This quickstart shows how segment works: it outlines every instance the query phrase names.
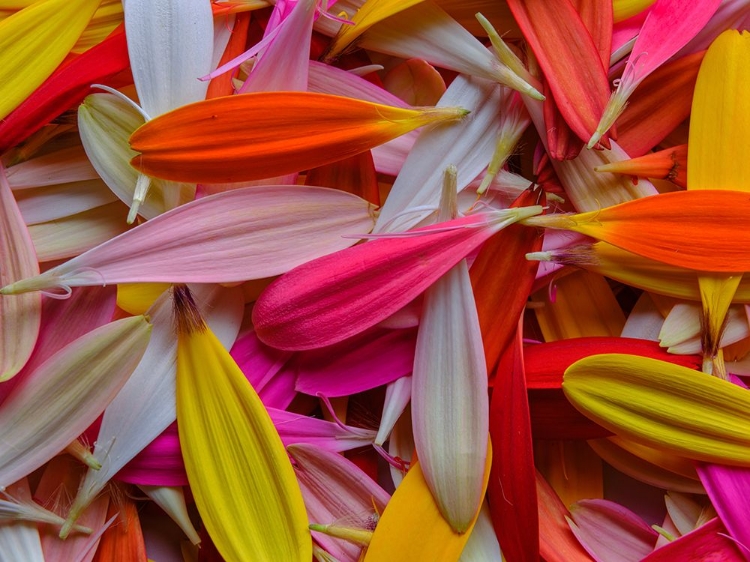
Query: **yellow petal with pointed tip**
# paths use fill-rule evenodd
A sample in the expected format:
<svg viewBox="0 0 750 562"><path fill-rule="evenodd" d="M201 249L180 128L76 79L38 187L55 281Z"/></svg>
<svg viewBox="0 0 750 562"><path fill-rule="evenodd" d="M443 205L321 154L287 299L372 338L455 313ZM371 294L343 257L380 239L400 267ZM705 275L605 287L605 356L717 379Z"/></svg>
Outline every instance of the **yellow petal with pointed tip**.
<svg viewBox="0 0 750 562"><path fill-rule="evenodd" d="M312 545L304 503L293 469L277 432L261 401L229 354L209 329L200 325L187 332L181 329L178 340L177 365L177 415L180 442L190 485L200 514L208 532L222 556L229 561L257 560L262 561L309 562L312 557Z"/></svg>
<svg viewBox="0 0 750 562"><path fill-rule="evenodd" d="M750 391L714 377L669 363L647 358L617 354L607 354L588 357L573 364L565 373L563 387L566 396L573 405L588 417L617 434L652 447L665 449L690 459L731 465L750 466Z"/></svg>
<svg viewBox="0 0 750 562"><path fill-rule="evenodd" d="M365 557L365 562L406 562L419 561L442 562L454 562L458 560L469 537L479 514L479 509L467 531L461 534L456 533L442 516L436 502L430 492L419 464L414 463L387 505L377 525ZM492 456L491 446L489 445L485 470L484 490L487 486Z"/></svg>
<svg viewBox="0 0 750 562"><path fill-rule="evenodd" d="M33 92L57 67L65 58L73 47L99 5L101 0L40 0L0 22L0 118L4 118Z"/></svg>
<svg viewBox="0 0 750 562"><path fill-rule="evenodd" d="M339 55L357 38L368 29L382 20L419 3L424 0L367 0L350 20L355 24L343 24L331 43L325 57L328 60L334 59Z"/></svg>

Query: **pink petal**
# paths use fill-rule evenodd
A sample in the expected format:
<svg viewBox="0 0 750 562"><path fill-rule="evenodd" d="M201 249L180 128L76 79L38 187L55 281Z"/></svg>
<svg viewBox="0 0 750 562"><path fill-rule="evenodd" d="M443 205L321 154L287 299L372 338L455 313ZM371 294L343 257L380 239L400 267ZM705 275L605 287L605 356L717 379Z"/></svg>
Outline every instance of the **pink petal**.
<svg viewBox="0 0 750 562"><path fill-rule="evenodd" d="M130 484L157 486L186 486L188 482L179 442L176 422L172 423L164 432L157 437L119 471L113 478Z"/></svg>
<svg viewBox="0 0 750 562"><path fill-rule="evenodd" d="M250 331L237 339L231 349L230 353L266 406L285 410L296 396L295 385L295 371L291 368L285 368L292 354L288 352L269 347L261 342L254 331Z"/></svg>
<svg viewBox="0 0 750 562"><path fill-rule="evenodd" d="M269 345L280 349L299 350L326 346L341 341L374 325L393 314L420 294L446 272L504 225L492 222L492 213L468 216L418 230L422 234L401 238L382 238L308 262L276 280L260 296L253 310L253 321L260 339ZM512 222L519 209L496 211ZM524 212L534 214L539 212L538 208L530 207Z"/></svg>
<svg viewBox="0 0 750 562"><path fill-rule="evenodd" d="M41 321L41 295L36 294L16 297L0 297L0 381L5 381L15 376L24 366L32 353L39 333ZM23 278L39 274L39 268L33 243L12 193L4 168L0 163L0 282L3 286Z"/></svg>
<svg viewBox="0 0 750 562"><path fill-rule="evenodd" d="M332 452L340 452L368 445L373 442L375 435L374 431L357 428L272 408L268 408L269 414L285 446L303 443L313 445Z"/></svg>
<svg viewBox="0 0 750 562"><path fill-rule="evenodd" d="M731 539L727 537L726 530L718 518L714 518L706 524L691 532L654 551L643 559L642 562L669 562L684 561L719 562L745 562L746 558L741 555L736 544Z"/></svg>
<svg viewBox="0 0 750 562"><path fill-rule="evenodd" d="M570 510L572 521L569 521L571 529L586 550L597 560L611 562L629 562L640 559L652 552L659 535L637 515L621 505L605 500L581 500L572 505Z"/></svg>
<svg viewBox="0 0 750 562"><path fill-rule="evenodd" d="M218 194L186 204L146 222L37 277L6 287L6 292L21 292L51 288L135 282L226 283L273 276L320 256L351 246L357 239L343 237L368 232L372 228L371 204L349 193L324 188L303 186L267 186L244 188ZM237 209L253 209L239 213Z"/></svg>
<svg viewBox="0 0 750 562"><path fill-rule="evenodd" d="M347 396L387 384L412 372L417 333L413 330L371 330L336 344L319 349L299 353L295 360L297 373L296 390L311 395L321 394L332 397Z"/></svg>

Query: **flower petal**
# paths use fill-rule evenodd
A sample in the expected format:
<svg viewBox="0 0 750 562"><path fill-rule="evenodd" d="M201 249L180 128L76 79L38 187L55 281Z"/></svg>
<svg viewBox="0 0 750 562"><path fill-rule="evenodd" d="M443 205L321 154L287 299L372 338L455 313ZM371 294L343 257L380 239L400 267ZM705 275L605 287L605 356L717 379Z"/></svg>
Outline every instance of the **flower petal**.
<svg viewBox="0 0 750 562"><path fill-rule="evenodd" d="M132 166L147 175L179 181L214 183L243 181L267 178L308 169L362 152L424 125L459 119L468 112L459 108L428 108L406 109L380 105L349 98L304 92L260 92L212 99L185 106L150 121L138 129L131 137L131 149L141 153L131 160Z"/></svg>

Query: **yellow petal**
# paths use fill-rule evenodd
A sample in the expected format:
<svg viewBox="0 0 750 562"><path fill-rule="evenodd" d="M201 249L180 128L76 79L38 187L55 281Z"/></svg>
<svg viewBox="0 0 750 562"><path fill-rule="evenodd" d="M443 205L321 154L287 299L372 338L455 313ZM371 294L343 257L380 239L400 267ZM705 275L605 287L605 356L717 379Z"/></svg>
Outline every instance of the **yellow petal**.
<svg viewBox="0 0 750 562"><path fill-rule="evenodd" d="M566 396L573 405L588 417L617 434L652 447L665 449L690 459L733 465L750 466L750 392L726 381L673 364L652 359L620 354L607 354L588 357L573 364L565 373L563 387Z"/></svg>
<svg viewBox="0 0 750 562"><path fill-rule="evenodd" d="M264 406L233 359L197 314L185 289L177 289L175 299L179 327L177 362L177 417L180 441L189 482L200 514L208 532L222 556L229 561L269 560L310 562L312 555L312 545L304 503L292 466L276 430Z"/></svg>
<svg viewBox="0 0 750 562"><path fill-rule="evenodd" d="M355 24L343 24L331 43L325 56L326 60L334 59L344 51L348 45L373 25L395 14L419 3L424 0L367 0L350 20Z"/></svg>
<svg viewBox="0 0 750 562"><path fill-rule="evenodd" d="M457 534L442 516L437 505L428 488L419 464L414 463L392 497L378 523L367 551L365 562L425 561L436 562L454 562L458 560L470 535L479 514L479 510L465 533ZM488 446L484 486L486 490L492 458L491 447Z"/></svg>
<svg viewBox="0 0 750 562"><path fill-rule="evenodd" d="M117 285L117 306L129 313L135 315L145 313L162 293L172 285L166 283L127 283Z"/></svg>
<svg viewBox="0 0 750 562"><path fill-rule="evenodd" d="M33 92L57 67L65 58L73 47L99 5L100 0L40 0L0 22L0 118L4 118Z"/></svg>

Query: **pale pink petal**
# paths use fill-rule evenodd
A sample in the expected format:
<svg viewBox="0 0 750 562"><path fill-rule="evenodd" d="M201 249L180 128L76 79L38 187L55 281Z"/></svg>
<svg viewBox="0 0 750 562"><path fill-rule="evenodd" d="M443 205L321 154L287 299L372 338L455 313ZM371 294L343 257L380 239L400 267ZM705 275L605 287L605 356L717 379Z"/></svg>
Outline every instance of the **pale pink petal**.
<svg viewBox="0 0 750 562"><path fill-rule="evenodd" d="M111 321L115 309L116 293L115 288L104 288L92 287L79 291L69 299L43 298L42 309L43 321L36 346L27 364L19 375L10 381L0 384L0 405L4 400L17 383L30 375L49 358L74 340Z"/></svg>
<svg viewBox="0 0 750 562"><path fill-rule="evenodd" d="M412 420L417 454L427 483L444 517L457 532L463 532L468 528L482 501L485 464L489 434L489 401L487 391L487 372L478 317L467 266L464 259L451 269L426 291L417 341L412 379Z"/></svg>
<svg viewBox="0 0 750 562"><path fill-rule="evenodd" d="M90 562L93 558L98 544L97 532L105 526L106 515L111 497L106 493L92 503L79 520L77 524L90 528L95 538L92 544L92 536L73 532L65 541L59 538L59 527L48 527L43 529L41 535L45 559L50 561L77 560ZM59 456L52 460L45 469L34 495L36 500L45 505L53 506L57 514L64 518L67 514L71 499L75 493L83 467L67 456Z"/></svg>
<svg viewBox="0 0 750 562"><path fill-rule="evenodd" d="M41 322L41 296L37 294L17 297L0 297L0 381L8 380L16 375L28 361L38 336ZM4 286L26 277L39 275L39 268L33 243L12 193L2 165L0 163L0 283Z"/></svg>
<svg viewBox="0 0 750 562"><path fill-rule="evenodd" d="M294 362L297 373L296 390L311 395L321 394L332 397L341 396L348 396L386 384L411 373L414 359L414 348L416 341L416 332L412 330L377 330L366 332L329 347L299 353Z"/></svg>
<svg viewBox="0 0 750 562"><path fill-rule="evenodd" d="M655 531L638 516L623 506L607 500L580 500L570 507L571 518L569 522L571 529L587 552L597 561L618 562L630 562L641 559L653 551L658 535Z"/></svg>
<svg viewBox="0 0 750 562"><path fill-rule="evenodd" d="M81 146L76 146L52 152L32 159L8 168L7 173L8 182L14 191L51 185L66 184L66 183L98 179L99 177L86 156L85 152Z"/></svg>
<svg viewBox="0 0 750 562"><path fill-rule="evenodd" d="M0 524L0 551L7 560L17 560L27 562L45 562L38 528L36 523L27 521L15 521L17 522ZM24 487L23 493L30 498L31 494L28 486L28 482L25 478L13 485L16 490L20 487Z"/></svg>
<svg viewBox="0 0 750 562"><path fill-rule="evenodd" d="M313 22L316 11L317 0L298 0L289 14L280 24L274 39L260 54L247 79L237 93L244 93L266 91L307 91L307 75Z"/></svg>
<svg viewBox="0 0 750 562"><path fill-rule="evenodd" d="M374 526L377 522L377 515L383 511L391 496L353 463L342 456L311 445L299 444L289 446L287 450L294 462L295 470L302 491L310 523L329 524L345 518L340 524L349 526L366 525ZM338 559L356 561L362 547L318 533L313 533L315 540Z"/></svg>
<svg viewBox="0 0 750 562"><path fill-rule="evenodd" d="M16 195L17 202L25 223L31 225L62 219L80 213L114 202L117 198L100 179L94 179L19 191Z"/></svg>
<svg viewBox="0 0 750 562"><path fill-rule="evenodd" d="M343 237L369 232L372 225L371 204L355 196L338 190L305 186L269 186L239 189L200 199L159 216L39 276L5 288L5 293L65 287L135 282L226 283L273 276L320 256L351 246L357 239ZM239 209L253 209L239 213Z"/></svg>

